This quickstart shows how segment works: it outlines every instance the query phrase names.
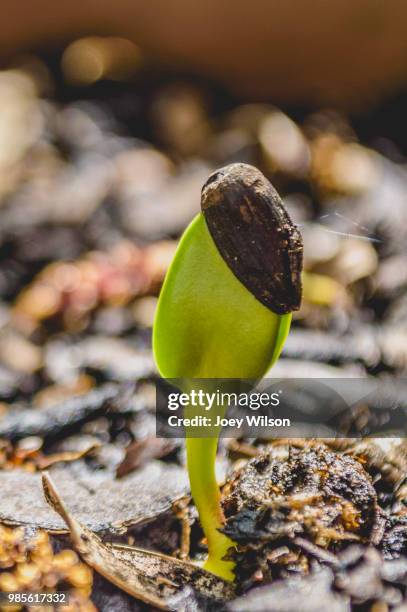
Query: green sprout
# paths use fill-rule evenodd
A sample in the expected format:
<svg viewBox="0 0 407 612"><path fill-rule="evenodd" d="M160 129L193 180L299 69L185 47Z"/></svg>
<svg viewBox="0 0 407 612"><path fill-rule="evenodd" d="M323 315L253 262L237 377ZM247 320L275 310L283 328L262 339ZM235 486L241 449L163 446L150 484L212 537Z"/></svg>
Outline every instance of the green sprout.
<svg viewBox="0 0 407 612"><path fill-rule="evenodd" d="M160 293L153 333L153 350L159 373L165 379L208 379L208 389L215 379L260 379L277 360L289 331L292 311L299 307L301 296L302 243L300 235L288 216L276 191L258 170L245 164L232 164L212 174L202 189L202 210L184 232ZM192 494L207 541L208 558L204 568L225 579L234 580L234 563L223 558L234 543L220 531L224 523L215 471L218 435L206 438L191 436L186 430L187 463Z"/></svg>

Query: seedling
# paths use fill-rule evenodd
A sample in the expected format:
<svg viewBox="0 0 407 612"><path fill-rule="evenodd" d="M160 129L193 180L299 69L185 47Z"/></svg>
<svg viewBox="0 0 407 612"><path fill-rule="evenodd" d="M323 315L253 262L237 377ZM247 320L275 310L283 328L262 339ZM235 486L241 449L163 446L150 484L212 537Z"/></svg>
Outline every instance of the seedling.
<svg viewBox="0 0 407 612"><path fill-rule="evenodd" d="M260 379L278 358L290 328L291 312L299 308L301 293L302 242L300 234L289 218L276 191L258 170L245 164L232 164L211 175L202 190L201 212L191 223L182 237L161 291L154 325L153 344L155 359L161 375L168 379ZM234 543L219 531L223 523L219 488L214 474L218 437L207 438L191 437L186 431L187 462L192 494L208 544L208 558L205 568L226 579L233 580L233 563L222 558Z"/></svg>

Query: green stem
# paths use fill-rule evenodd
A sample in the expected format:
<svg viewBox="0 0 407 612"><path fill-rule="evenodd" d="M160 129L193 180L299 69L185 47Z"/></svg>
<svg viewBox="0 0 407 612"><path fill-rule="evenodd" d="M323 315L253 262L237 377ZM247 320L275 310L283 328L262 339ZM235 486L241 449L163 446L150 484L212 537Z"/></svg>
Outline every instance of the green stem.
<svg viewBox="0 0 407 612"><path fill-rule="evenodd" d="M232 540L219 531L225 523L220 501L220 493L216 478L215 468L218 442L221 428L211 427L212 437L208 438L202 437L202 428L195 429L196 437L188 433L188 428L186 428L186 439L187 463L192 496L198 511L202 528L206 536L208 548L208 558L204 567L209 571L227 580L233 580L235 563L231 561L224 561L223 557L227 554L228 549L235 546ZM269 366L270 367L277 361L289 331L292 314L288 313L279 317L279 323ZM188 417L197 416L202 413L202 408L187 407L183 414ZM227 407L218 405L212 408L211 417L224 416ZM187 384L183 384L183 390L189 392L192 388ZM211 391L211 383L206 390Z"/></svg>
<svg viewBox="0 0 407 612"><path fill-rule="evenodd" d="M216 480L215 465L218 442L218 438L187 438L186 443L188 470L192 495L200 517L200 521L207 540L208 550L208 558L204 567L209 571L227 580L234 580L233 568L235 564L230 561L222 561L229 548L234 546L234 542L218 530L224 525L224 519L220 503L220 491Z"/></svg>

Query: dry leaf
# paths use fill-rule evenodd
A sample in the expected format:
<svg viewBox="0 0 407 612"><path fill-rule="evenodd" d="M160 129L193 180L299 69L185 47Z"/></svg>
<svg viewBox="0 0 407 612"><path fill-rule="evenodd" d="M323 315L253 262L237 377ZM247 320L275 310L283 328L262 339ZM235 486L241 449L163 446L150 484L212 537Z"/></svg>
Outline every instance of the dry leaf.
<svg viewBox="0 0 407 612"><path fill-rule="evenodd" d="M174 465L168 465L158 461L154 461L120 480L114 480L102 470L92 472L83 462L79 461L71 464L53 466L50 471L57 482L61 493L67 501L70 509L82 523L96 532L124 533L129 527L158 515L169 510L174 502L181 498L188 490L188 480L185 470ZM45 503L42 493L40 474L15 469L0 472L0 520L4 523L14 525L27 525L53 532L66 532L65 522Z"/></svg>
<svg viewBox="0 0 407 612"><path fill-rule="evenodd" d="M194 564L157 553L128 546L102 542L98 536L75 519L69 511L60 496L50 475L46 471L43 475L44 493L48 502L60 515L68 526L73 544L83 560L111 582L131 595L160 609L174 609L168 600L181 591L186 586L191 586L202 597L211 601L223 602L233 597L233 586Z"/></svg>
<svg viewBox="0 0 407 612"><path fill-rule="evenodd" d="M176 449L177 445L175 440L160 438L153 436L151 436L140 440L136 440L129 445L126 450L126 454L123 460L117 468L117 476L121 477L140 467L152 459L157 459L164 457L172 452Z"/></svg>

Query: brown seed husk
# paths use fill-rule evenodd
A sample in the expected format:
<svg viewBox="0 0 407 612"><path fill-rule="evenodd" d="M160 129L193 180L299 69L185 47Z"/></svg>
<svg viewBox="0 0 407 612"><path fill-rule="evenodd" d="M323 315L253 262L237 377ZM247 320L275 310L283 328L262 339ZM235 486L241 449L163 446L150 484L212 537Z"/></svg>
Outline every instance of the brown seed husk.
<svg viewBox="0 0 407 612"><path fill-rule="evenodd" d="M211 175L202 190L201 205L209 231L221 255L234 274L259 301L277 314L283 314L299 309L301 300L302 240L300 233L289 217L277 192L261 172L252 166L246 164L236 163L222 168Z"/></svg>

